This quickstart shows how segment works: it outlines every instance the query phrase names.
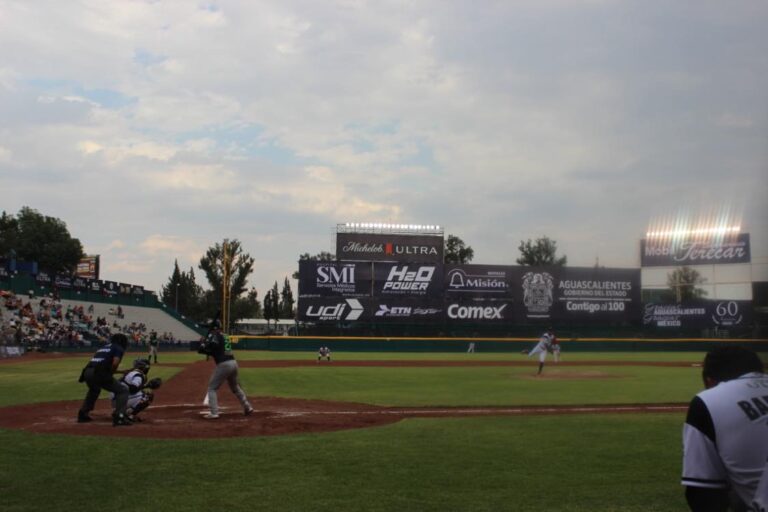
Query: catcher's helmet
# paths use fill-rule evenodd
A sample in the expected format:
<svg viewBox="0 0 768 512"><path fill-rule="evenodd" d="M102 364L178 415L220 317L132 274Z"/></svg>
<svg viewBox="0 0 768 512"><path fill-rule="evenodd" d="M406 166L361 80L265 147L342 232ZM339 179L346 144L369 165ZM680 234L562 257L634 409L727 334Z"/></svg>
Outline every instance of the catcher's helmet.
<svg viewBox="0 0 768 512"><path fill-rule="evenodd" d="M150 368L150 361L147 359L141 358L137 358L133 363L133 367L141 371L146 374L149 372Z"/></svg>

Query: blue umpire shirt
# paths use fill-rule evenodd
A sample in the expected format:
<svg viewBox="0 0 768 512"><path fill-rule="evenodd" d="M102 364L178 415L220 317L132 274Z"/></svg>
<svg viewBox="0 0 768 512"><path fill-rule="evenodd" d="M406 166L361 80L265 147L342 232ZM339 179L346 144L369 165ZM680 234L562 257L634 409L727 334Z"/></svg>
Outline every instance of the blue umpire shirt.
<svg viewBox="0 0 768 512"><path fill-rule="evenodd" d="M96 352L86 367L96 368L97 373L106 373L112 376L112 364L113 358L117 357L121 361L124 354L124 349L120 346L116 344L109 344L96 351Z"/></svg>

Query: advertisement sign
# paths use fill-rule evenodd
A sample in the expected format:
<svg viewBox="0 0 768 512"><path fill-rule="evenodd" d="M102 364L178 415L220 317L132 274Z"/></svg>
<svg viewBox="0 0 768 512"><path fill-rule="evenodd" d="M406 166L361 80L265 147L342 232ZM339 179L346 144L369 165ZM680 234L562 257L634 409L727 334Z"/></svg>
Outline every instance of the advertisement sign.
<svg viewBox="0 0 768 512"><path fill-rule="evenodd" d="M751 301L725 300L698 300L681 303L649 303L645 305L643 316L643 325L661 328L709 328L720 327L724 328L750 325L752 321L752 314L753 310Z"/></svg>
<svg viewBox="0 0 768 512"><path fill-rule="evenodd" d="M439 323L443 321L445 305L443 301L437 300L432 301L415 299L380 299L372 302L371 313L371 321L378 323L414 323L418 324L433 323Z"/></svg>
<svg viewBox="0 0 768 512"><path fill-rule="evenodd" d="M144 294L144 287L142 286L136 285L132 285L131 288L131 294L135 296L143 296Z"/></svg>
<svg viewBox="0 0 768 512"><path fill-rule="evenodd" d="M299 298L336 296L353 297L370 297L372 290L372 264L360 262L335 262L303 260L299 262Z"/></svg>
<svg viewBox="0 0 768 512"><path fill-rule="evenodd" d="M89 283L87 279L80 277L74 277L72 281L73 288L78 291L87 291L89 288Z"/></svg>
<svg viewBox="0 0 768 512"><path fill-rule="evenodd" d="M102 291L102 281L98 280L87 280L88 284L88 288L90 292L97 293L101 293Z"/></svg>
<svg viewBox="0 0 768 512"><path fill-rule="evenodd" d="M62 274L56 274L54 282L56 287L62 289L68 289L72 288L73 283L72 282L72 277L68 275Z"/></svg>
<svg viewBox="0 0 768 512"><path fill-rule="evenodd" d="M119 287L118 287L120 295L128 296L131 295L132 284L123 283L119 283Z"/></svg>
<svg viewBox="0 0 768 512"><path fill-rule="evenodd" d="M117 282L109 281L103 281L102 293L107 296L116 296L119 292L119 285Z"/></svg>
<svg viewBox="0 0 768 512"><path fill-rule="evenodd" d="M336 246L336 255L339 260L370 261L417 262L443 263L443 236L417 235L404 235L365 233L337 233Z"/></svg>
<svg viewBox="0 0 768 512"><path fill-rule="evenodd" d="M748 233L741 233L735 236L726 236L722 238L700 239L695 238L673 239L641 239L641 266L645 267L656 266L684 266L747 263L751 262L750 247L750 238Z"/></svg>
<svg viewBox="0 0 768 512"><path fill-rule="evenodd" d="M76 266L75 274L76 276L95 280L99 278L100 255L89 255L81 259Z"/></svg>
<svg viewBox="0 0 768 512"><path fill-rule="evenodd" d="M446 322L458 322L478 324L489 323L499 323L512 322L515 317L515 313L512 301L502 300L477 300L462 302L448 300L445 304L446 318Z"/></svg>
<svg viewBox="0 0 768 512"><path fill-rule="evenodd" d="M10 274L6 268L4 266L0 265L0 281L5 282L9 281L10 279Z"/></svg>
<svg viewBox="0 0 768 512"><path fill-rule="evenodd" d="M49 286L53 283L53 279L49 273L45 272L39 272L35 277L35 281L38 286Z"/></svg>
<svg viewBox="0 0 768 512"><path fill-rule="evenodd" d="M368 320L370 316L370 301L353 298L305 298L299 300L298 307L298 319L301 321L319 323L330 323L360 321Z"/></svg>
<svg viewBox="0 0 768 512"><path fill-rule="evenodd" d="M444 277L444 289L447 297L503 297L510 294L511 285L509 280L511 276L509 271L511 267L492 265L446 265Z"/></svg>
<svg viewBox="0 0 768 512"><path fill-rule="evenodd" d="M400 264L376 263L374 269L373 293L375 297L391 298L396 297L410 298L419 297L429 297L438 299L442 297L443 287L443 264L420 264L416 263Z"/></svg>
<svg viewBox="0 0 768 512"><path fill-rule="evenodd" d="M520 321L547 322L545 321L629 323L638 321L641 298L640 277L640 269L623 269L580 267L511 267L512 298L521 304L518 312Z"/></svg>

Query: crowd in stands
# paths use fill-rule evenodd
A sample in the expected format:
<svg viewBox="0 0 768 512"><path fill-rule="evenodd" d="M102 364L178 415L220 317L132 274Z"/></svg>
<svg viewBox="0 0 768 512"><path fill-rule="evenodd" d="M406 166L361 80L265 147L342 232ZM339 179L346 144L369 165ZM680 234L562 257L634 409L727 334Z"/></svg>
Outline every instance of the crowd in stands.
<svg viewBox="0 0 768 512"><path fill-rule="evenodd" d="M26 299L11 292L1 290L0 325L0 344L25 346L29 349L44 350L50 348L73 347L82 347L106 342L112 334L120 332L127 335L132 344L146 348L150 336L154 336L164 344L179 344L171 332L157 333L141 322L120 323L125 317L121 306L109 310L109 315L115 317L111 322L105 317L94 315L94 308L92 304L88 307L68 305L64 307L61 301L53 293L37 301L30 295Z"/></svg>

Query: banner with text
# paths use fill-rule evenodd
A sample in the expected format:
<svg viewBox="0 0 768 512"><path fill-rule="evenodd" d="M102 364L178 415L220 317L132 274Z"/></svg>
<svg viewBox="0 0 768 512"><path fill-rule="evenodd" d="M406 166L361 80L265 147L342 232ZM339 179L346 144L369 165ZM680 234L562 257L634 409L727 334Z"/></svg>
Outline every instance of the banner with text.
<svg viewBox="0 0 768 512"><path fill-rule="evenodd" d="M644 306L643 325L661 328L724 328L746 326L752 324L753 308L751 301L723 300L698 300L681 303L649 303Z"/></svg>
<svg viewBox="0 0 768 512"><path fill-rule="evenodd" d="M419 235L397 235L370 233L336 233L336 257L340 260L371 261L420 262L443 263L443 250L444 240L442 236Z"/></svg>
<svg viewBox="0 0 768 512"><path fill-rule="evenodd" d="M512 286L510 281L512 273L512 267L496 265L445 265L444 284L445 296L453 298L502 298L510 295Z"/></svg>
<svg viewBox="0 0 768 512"><path fill-rule="evenodd" d="M336 296L353 297L367 297L372 295L372 263L366 262L336 262L299 260L299 298Z"/></svg>
<svg viewBox="0 0 768 512"><path fill-rule="evenodd" d="M749 233L741 233L735 236L727 236L717 239L707 239L703 240L695 238L673 239L641 239L641 266L645 267L656 266L684 266L747 263L751 262L750 243Z"/></svg>
<svg viewBox="0 0 768 512"><path fill-rule="evenodd" d="M405 264L375 263L374 268L373 297L391 298L396 297L407 298L426 297L438 299L442 298L443 292L443 264L427 264L413 263Z"/></svg>

